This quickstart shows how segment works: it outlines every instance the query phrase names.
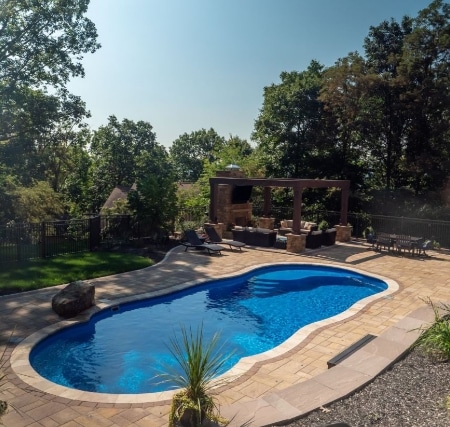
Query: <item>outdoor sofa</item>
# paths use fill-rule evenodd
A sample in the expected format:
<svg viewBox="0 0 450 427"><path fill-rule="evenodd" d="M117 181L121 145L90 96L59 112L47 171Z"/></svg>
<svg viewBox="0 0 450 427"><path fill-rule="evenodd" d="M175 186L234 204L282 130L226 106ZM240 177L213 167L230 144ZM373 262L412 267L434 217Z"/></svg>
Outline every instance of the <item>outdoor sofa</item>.
<svg viewBox="0 0 450 427"><path fill-rule="evenodd" d="M245 243L247 245L254 246L269 247L273 247L277 236L277 232L273 230L261 228L248 228L236 229L236 228L232 230L233 236L233 240Z"/></svg>
<svg viewBox="0 0 450 427"><path fill-rule="evenodd" d="M309 234L313 231L317 231L318 227L317 223L306 221L301 221L300 226L300 233L303 234ZM293 220L282 220L280 223L280 227L278 231L280 235L284 235L293 232Z"/></svg>

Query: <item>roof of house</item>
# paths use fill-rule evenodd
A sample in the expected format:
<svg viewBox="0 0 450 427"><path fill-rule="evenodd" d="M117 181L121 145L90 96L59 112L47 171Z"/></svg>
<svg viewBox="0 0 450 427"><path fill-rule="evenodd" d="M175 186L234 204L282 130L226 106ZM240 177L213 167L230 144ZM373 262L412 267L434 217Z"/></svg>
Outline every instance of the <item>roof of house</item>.
<svg viewBox="0 0 450 427"><path fill-rule="evenodd" d="M135 190L137 188L136 184L131 185L133 186L129 186L121 185L117 186L113 189L108 198L104 204L101 209L110 208L114 207L114 202L120 199L124 199L126 200L130 191Z"/></svg>

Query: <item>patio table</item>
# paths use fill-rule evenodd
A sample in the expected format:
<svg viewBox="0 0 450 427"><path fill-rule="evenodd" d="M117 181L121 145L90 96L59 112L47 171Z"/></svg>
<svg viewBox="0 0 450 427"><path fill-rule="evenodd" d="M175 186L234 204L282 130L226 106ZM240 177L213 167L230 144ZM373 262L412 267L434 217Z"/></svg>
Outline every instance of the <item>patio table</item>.
<svg viewBox="0 0 450 427"><path fill-rule="evenodd" d="M389 251L394 247L397 241L397 238L404 235L380 232L376 242L376 249L378 250L380 246L387 246ZM419 252L420 245L424 238L422 237L409 236L411 243L412 253L412 257L416 251ZM387 239L389 242L384 241Z"/></svg>

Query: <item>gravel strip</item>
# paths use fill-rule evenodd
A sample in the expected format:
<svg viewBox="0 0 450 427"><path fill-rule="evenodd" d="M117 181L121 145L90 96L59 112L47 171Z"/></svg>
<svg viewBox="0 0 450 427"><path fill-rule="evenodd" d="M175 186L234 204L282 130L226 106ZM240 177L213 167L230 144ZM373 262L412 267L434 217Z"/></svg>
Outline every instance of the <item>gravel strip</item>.
<svg viewBox="0 0 450 427"><path fill-rule="evenodd" d="M331 404L324 408L317 410L294 422L284 425L292 427L306 426L311 427L322 427L328 424L339 422L344 422L352 427L367 426L412 427L450 427L450 411L446 408L447 398L450 394L450 363L434 362L421 353L420 349L415 349L390 369L376 378L373 382L349 397Z"/></svg>

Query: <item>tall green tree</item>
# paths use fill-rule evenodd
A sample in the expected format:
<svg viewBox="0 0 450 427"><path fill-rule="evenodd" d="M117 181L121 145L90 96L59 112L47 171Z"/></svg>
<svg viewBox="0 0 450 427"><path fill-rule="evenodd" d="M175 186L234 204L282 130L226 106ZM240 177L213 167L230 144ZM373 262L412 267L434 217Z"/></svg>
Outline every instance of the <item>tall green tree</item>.
<svg viewBox="0 0 450 427"><path fill-rule="evenodd" d="M99 47L95 25L85 16L90 0L75 0L71 1L57 0L0 0L0 174L4 174L0 179L20 186L37 188L36 182L47 180L53 189L57 190L61 187L67 162L66 156L74 128L88 115L84 104L79 98L68 93L66 86L71 77L84 76L84 70L81 61L84 54L95 52Z"/></svg>
<svg viewBox="0 0 450 427"><path fill-rule="evenodd" d="M152 230L156 230L160 228L168 229L172 230L177 212L177 202L175 178L175 174L167 152L161 145L155 145L152 149L141 153L136 162L136 177L137 191L133 191L129 194L128 199L129 204L139 218L145 218L147 223L149 223Z"/></svg>
<svg viewBox="0 0 450 427"><path fill-rule="evenodd" d="M441 188L444 181L450 172L450 4L441 0L433 0L427 8L423 9L413 21L413 30L405 39L401 65L399 69L399 78L407 89L404 95L409 121L407 132L407 146L405 152L405 163L404 168L409 171L407 185L413 188L416 194L420 194L430 189Z"/></svg>
<svg viewBox="0 0 450 427"><path fill-rule="evenodd" d="M202 129L189 134L185 133L175 140L169 150L170 155L175 166L177 178L182 181L190 181L195 182L201 175L203 168L203 162L206 160L210 162L216 161L214 153L220 150L225 144L225 139L217 134L213 127L208 130Z"/></svg>
<svg viewBox="0 0 450 427"><path fill-rule="evenodd" d="M366 62L358 53L354 52L339 60L331 67L324 71L319 99L324 105L325 120L323 126L328 136L319 156L316 160L316 167L328 171L327 178L350 179L353 187L361 190L370 168L367 139L369 127L368 123L373 112L370 103L364 99L362 79L367 73Z"/></svg>
<svg viewBox="0 0 450 427"><path fill-rule="evenodd" d="M84 53L94 53L100 46L97 42L97 34L95 26L85 15L87 11L90 0L50 0L46 1L38 0L2 0L0 4L0 80L2 84L11 88L20 86L41 87L64 87L71 77L85 75L81 62Z"/></svg>
<svg viewBox="0 0 450 427"><path fill-rule="evenodd" d="M318 99L323 66L313 60L305 72L284 72L280 75L281 83L265 87L263 105L256 121L252 139L256 141L265 156L267 172L270 176L289 177L306 177L310 172L308 165L315 148L321 141L321 130L322 104Z"/></svg>
<svg viewBox="0 0 450 427"><path fill-rule="evenodd" d="M90 147L90 152L92 159L92 179L91 196L93 212L97 211L105 201L115 186L122 185L133 185L136 179L137 161L144 153L151 152L157 148L156 136L150 123L142 121L135 122L126 118L121 122L113 115L108 118L108 124L99 128L93 135Z"/></svg>
<svg viewBox="0 0 450 427"><path fill-rule="evenodd" d="M68 157L67 172L61 189L66 205L70 212L71 216L78 217L88 213L92 213L90 195L90 190L92 187L92 158L89 153L87 147L89 146L91 138L91 132L87 129L82 129L76 134L75 139L68 149Z"/></svg>
<svg viewBox="0 0 450 427"><path fill-rule="evenodd" d="M405 184L401 166L402 162L405 142L405 134L408 122L405 108L404 97L405 88L402 82L398 77L399 69L401 62L405 37L412 32L412 18L404 17L401 24L392 19L388 21L384 21L379 25L370 27L369 34L365 39L364 46L367 59L367 73L361 80L363 85L364 97L368 99L372 115L368 117L370 124L368 128L370 137L369 143L377 164L383 168L377 168L380 186L390 191Z"/></svg>

